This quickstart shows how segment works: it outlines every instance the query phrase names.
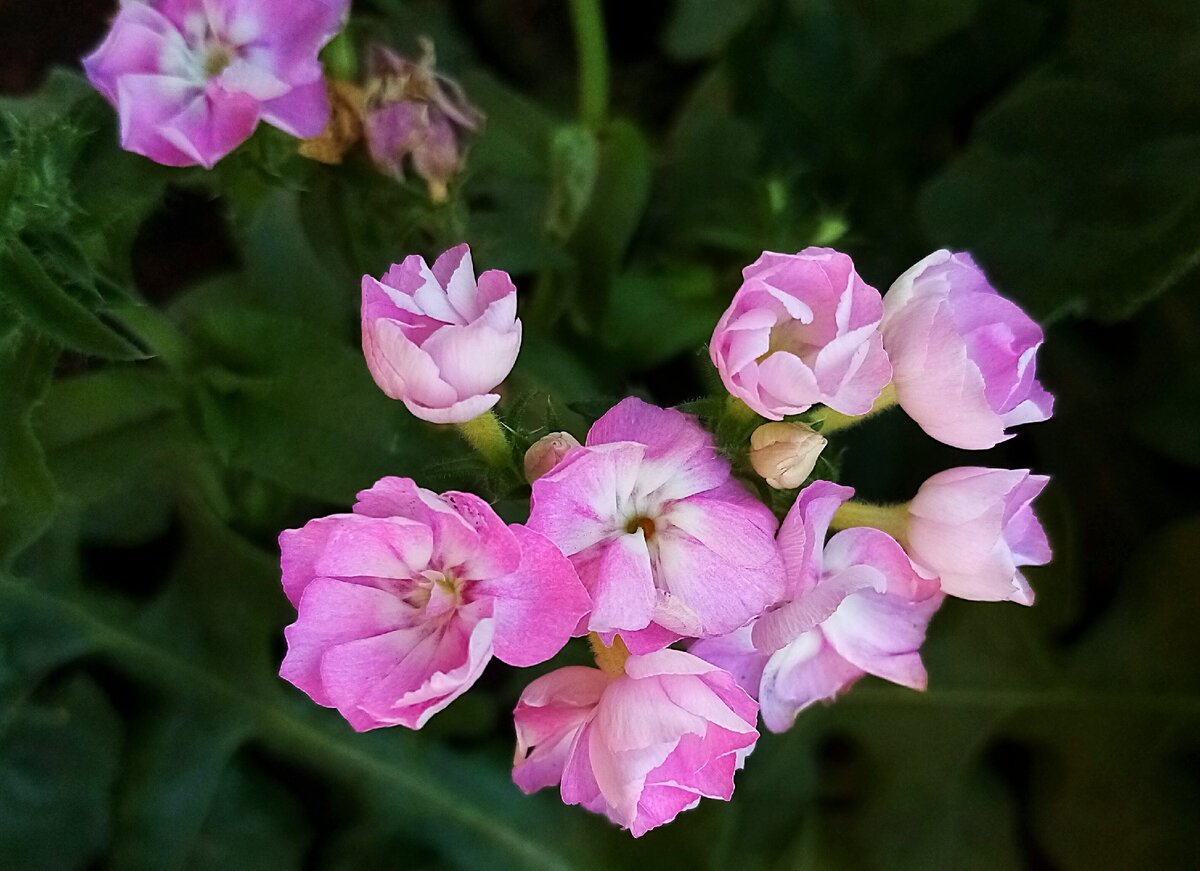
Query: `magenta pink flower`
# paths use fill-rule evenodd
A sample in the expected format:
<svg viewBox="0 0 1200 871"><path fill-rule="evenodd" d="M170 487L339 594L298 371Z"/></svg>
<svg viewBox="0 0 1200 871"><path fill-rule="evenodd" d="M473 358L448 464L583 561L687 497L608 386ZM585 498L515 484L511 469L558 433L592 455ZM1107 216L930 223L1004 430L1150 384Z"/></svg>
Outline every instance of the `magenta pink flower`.
<svg viewBox="0 0 1200 871"><path fill-rule="evenodd" d="M637 837L697 805L701 798L731 799L735 774L755 745L757 705L727 673L687 653L668 649L641 656L629 656L618 675L587 667L565 667L533 681L523 693L515 711L517 747L512 778L527 793L561 783L562 800L605 815Z"/></svg>
<svg viewBox="0 0 1200 871"><path fill-rule="evenodd" d="M710 343L710 355L727 389L757 413L774 420L805 411L818 402L847 415L866 414L892 376L878 329L883 312L879 293L859 277L849 256L831 249L811 247L793 255L764 252L758 260L743 270L743 283L719 321Z"/></svg>
<svg viewBox="0 0 1200 871"><path fill-rule="evenodd" d="M284 591L298 610L298 620L287 628L288 651L279 673L321 705L337 708L357 731L398 724L417 729L472 685L493 655L512 665L528 666L548 659L560 650L589 606L588 597L569 562L546 539L522 526L506 526L487 504L474 495L454 492L439 495L417 487L411 479L385 478L359 495L352 513L321 518L280 535Z"/></svg>
<svg viewBox="0 0 1200 871"><path fill-rule="evenodd" d="M476 280L469 247L463 243L443 253L430 268L422 257L413 254L395 266L380 280L364 275L362 282L362 342L367 364L377 384L390 398L402 400L413 414L434 424L464 423L490 410L500 398L494 391L512 369L521 346L522 326L516 315L516 290L507 272L487 270Z"/></svg>
<svg viewBox="0 0 1200 871"><path fill-rule="evenodd" d="M121 146L164 165L213 165L249 137L261 119L297 137L316 137L327 123L329 108L318 52L340 29L350 2L342 0L124 0L103 44L82 62L90 81L119 111Z"/></svg>
<svg viewBox="0 0 1200 871"><path fill-rule="evenodd" d="M695 654L730 671L759 700L765 725L774 732L789 729L799 711L820 700L830 700L868 673L913 689L924 689L928 680L919 652L929 620L942 602L937 580L914 566L896 540L876 529L856 528L842 531L824 543L829 522L838 507L853 494L853 489L819 480L802 490L779 530L779 544L787 569L788 587L786 602L726 637L698 641L690 648Z"/></svg>
<svg viewBox="0 0 1200 871"><path fill-rule="evenodd" d="M907 270L892 286L884 298L883 338L894 372L894 387L899 404L929 435L951 446L984 450L1012 436L1006 430L1013 425L1046 420L1052 415L1053 398L1036 379L1036 353L1043 340L1042 329L1015 304L997 293L969 254L938 250Z"/></svg>
<svg viewBox="0 0 1200 871"><path fill-rule="evenodd" d="M1005 470L963 466L936 474L927 480L910 503L905 542L913 559L939 575L943 591L950 595L973 600L1010 600L1030 606L1035 595L1018 567L1045 564L1052 558L1048 540L1030 505L1050 479L1024 470Z"/></svg>
<svg viewBox="0 0 1200 871"><path fill-rule="evenodd" d="M773 538L777 523L773 514L731 477L729 464L718 455L711 436L688 415L628 398L611 409L592 426L584 446L570 450L553 471L533 482L530 528L546 536L571 558L594 601L587 627L608 639L618 630L633 652L648 652L679 638L724 634L738 627L776 601L784 588L783 570Z"/></svg>

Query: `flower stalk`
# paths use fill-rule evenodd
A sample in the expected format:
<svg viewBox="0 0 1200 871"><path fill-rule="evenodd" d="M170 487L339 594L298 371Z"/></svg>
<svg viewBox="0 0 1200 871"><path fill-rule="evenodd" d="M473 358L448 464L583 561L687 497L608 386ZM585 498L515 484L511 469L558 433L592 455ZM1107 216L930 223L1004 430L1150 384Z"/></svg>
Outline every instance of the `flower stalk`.
<svg viewBox="0 0 1200 871"><path fill-rule="evenodd" d="M839 530L856 527L868 527L878 529L886 533L903 545L906 541L909 516L909 503L901 503L889 505L876 505L859 501L849 501L842 504L835 513L830 523L830 529Z"/></svg>
<svg viewBox="0 0 1200 871"><path fill-rule="evenodd" d="M466 422L455 425L459 432L472 448L482 456L490 465L499 469L508 469L513 463L511 448L503 426L494 412L489 411Z"/></svg>
<svg viewBox="0 0 1200 871"><path fill-rule="evenodd" d="M579 113L581 122L594 130L602 126L607 116L609 93L609 74L606 39L603 17L599 0L569 0L578 56L579 74Z"/></svg>
<svg viewBox="0 0 1200 871"><path fill-rule="evenodd" d="M821 433L828 433L851 427L894 406L898 403L894 384L890 383L885 387L868 412L862 415L853 416L845 415L826 406L815 412L811 423L819 424L818 428Z"/></svg>

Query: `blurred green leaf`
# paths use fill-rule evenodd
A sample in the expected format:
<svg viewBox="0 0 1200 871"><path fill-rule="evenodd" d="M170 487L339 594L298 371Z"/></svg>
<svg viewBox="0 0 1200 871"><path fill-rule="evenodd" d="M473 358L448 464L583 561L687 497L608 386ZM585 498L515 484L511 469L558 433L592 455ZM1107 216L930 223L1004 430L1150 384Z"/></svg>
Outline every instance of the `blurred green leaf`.
<svg viewBox="0 0 1200 871"><path fill-rule="evenodd" d="M715 295L715 280L711 272L701 267L681 267L663 274L629 272L618 277L613 283L612 294L601 333L616 352L620 367L628 371L649 368L684 352L693 352L706 343L726 303Z"/></svg>
<svg viewBox="0 0 1200 871"><path fill-rule="evenodd" d="M674 10L665 34L665 46L668 53L679 60L695 60L711 56L721 50L728 41L758 10L763 0L738 0L734 3L715 5L705 0L675 0Z"/></svg>
<svg viewBox="0 0 1200 871"><path fill-rule="evenodd" d="M111 795L118 772L122 740L121 719L95 683L85 675L76 675L61 685L37 694L21 707L5 709L0 717L0 866L25 871L57 871L88 867L102 855L110 837L112 812ZM0 669L6 672L13 668L11 658L20 652L4 650L0 656Z"/></svg>
<svg viewBox="0 0 1200 871"><path fill-rule="evenodd" d="M577 259L582 293L581 306L593 319L603 312L613 281L623 262L648 202L653 174L653 156L644 135L631 122L618 120L609 124L601 134L599 168L591 201L578 222L570 246Z"/></svg>
<svg viewBox="0 0 1200 871"><path fill-rule="evenodd" d="M1200 259L1200 187L1180 180L1200 178L1200 107L1190 90L1146 85L1169 82L1198 69L1191 47L1200 39L1200 8L1185 0L1156 0L1134 11L1121 0L1079 4L1064 59L1033 73L1014 88L977 122L969 148L924 190L919 214L929 235L940 244L971 248L1001 287L1043 319L1078 312L1109 318L1125 316L1192 270ZM1112 63L1112 57L1139 57L1127 67Z"/></svg>
<svg viewBox="0 0 1200 871"><path fill-rule="evenodd" d="M374 383L359 352L301 318L228 305L221 308L198 311L188 319L197 341L212 362L204 374L206 401L203 418L207 436L216 450L231 466L264 478L288 490L337 504L349 504L354 494L384 475L430 468L462 448L453 432L430 429L411 415L401 404L387 398Z"/></svg>
<svg viewBox="0 0 1200 871"><path fill-rule="evenodd" d="M146 356L140 350L57 284L49 275L23 242L16 238L10 238L0 251L0 297L32 327L69 348L97 356L121 360L137 359Z"/></svg>
<svg viewBox="0 0 1200 871"><path fill-rule="evenodd" d="M31 420L33 410L42 399L49 386L58 351L47 341L17 331L0 339L0 486L0 566L7 566L19 552L36 538L50 521L57 497L55 484L47 467L44 453L33 431Z"/></svg>
<svg viewBox="0 0 1200 871"><path fill-rule="evenodd" d="M597 140L589 128L578 124L569 124L559 128L552 138L550 155L553 184L547 222L547 230L557 238L565 239L569 237L592 197L599 168L599 153Z"/></svg>

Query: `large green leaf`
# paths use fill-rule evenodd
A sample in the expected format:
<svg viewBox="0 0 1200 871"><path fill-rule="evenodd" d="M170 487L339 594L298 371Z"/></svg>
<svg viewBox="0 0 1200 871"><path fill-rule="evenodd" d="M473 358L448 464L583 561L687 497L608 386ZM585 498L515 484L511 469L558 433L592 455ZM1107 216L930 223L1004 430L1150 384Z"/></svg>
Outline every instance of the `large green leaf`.
<svg viewBox="0 0 1200 871"><path fill-rule="evenodd" d="M939 244L971 248L991 271L998 284L1043 318L1074 312L1119 318L1179 280L1200 261L1200 148L1200 110L1193 92L1172 84L1200 73L1192 48L1200 37L1200 8L1186 0L1157 0L1135 8L1121 0L1078 3L1064 57L1027 77L977 121L969 148L923 191L919 211L929 236Z"/></svg>

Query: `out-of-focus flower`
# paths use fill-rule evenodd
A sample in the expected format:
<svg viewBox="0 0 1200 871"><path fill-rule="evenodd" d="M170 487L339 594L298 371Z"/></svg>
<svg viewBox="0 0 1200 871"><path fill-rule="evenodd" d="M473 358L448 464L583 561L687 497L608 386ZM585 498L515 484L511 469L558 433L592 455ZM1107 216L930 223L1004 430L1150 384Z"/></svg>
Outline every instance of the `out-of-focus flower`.
<svg viewBox="0 0 1200 871"><path fill-rule="evenodd" d="M330 113L318 52L339 31L348 8L348 0L151 0L136 2L125 1L122 5L103 44L82 62L91 83L119 111L121 146L165 165L210 167L249 137L261 119L297 137L314 137L322 131Z"/></svg>
<svg viewBox="0 0 1200 871"><path fill-rule="evenodd" d="M913 266L897 279L884 298L883 340L893 366L895 391L899 404L929 435L951 446L984 450L1012 436L1006 430L1013 425L1046 420L1052 415L1053 398L1036 379L1036 353L1043 340L1042 329L1015 304L997 293L969 254L938 250Z"/></svg>
<svg viewBox="0 0 1200 871"><path fill-rule="evenodd" d="M749 459L754 470L765 479L768 485L776 489L791 489L801 486L811 473L827 442L825 438L804 423L771 422L758 427L751 435Z"/></svg>
<svg viewBox="0 0 1200 871"><path fill-rule="evenodd" d="M554 470L533 482L530 527L553 541L574 563L595 604L586 626L608 639L618 630L631 650L638 653L660 648L679 638L723 634L745 623L779 598L783 588L783 569L773 537L778 523L771 511L731 477L729 463L719 456L711 436L690 417L673 409L663 409L631 397L608 410L591 428L584 447L572 450Z"/></svg>
<svg viewBox="0 0 1200 871"><path fill-rule="evenodd" d="M448 182L461 170L469 136L481 128L485 117L467 98L462 88L454 81L436 71L432 42L422 40L422 57L414 62L382 46L373 46L370 53L370 73L365 87L366 99L365 130L369 152L376 164L386 172L402 179L406 159L411 161L412 168L428 185L431 199L438 203L446 198Z"/></svg>
<svg viewBox="0 0 1200 871"><path fill-rule="evenodd" d="M443 253L430 268L422 257L413 254L395 266L380 280L364 275L362 282L362 339L365 358L376 383L390 398L402 400L413 414L432 423L464 423L490 410L501 397L493 392L511 370L519 351L523 327L516 315L516 290L507 272L488 269L476 280L469 247L463 243Z"/></svg>
<svg viewBox="0 0 1200 871"><path fill-rule="evenodd" d="M846 415L866 414L891 378L891 370L878 329L883 311L879 293L859 277L849 256L831 249L811 247L792 255L767 252L743 271L743 283L719 321L710 343L710 355L727 389L757 413L772 420L803 412L818 402Z"/></svg>
<svg viewBox="0 0 1200 871"><path fill-rule="evenodd" d="M525 455L523 464L526 480L531 483L553 470L570 449L581 446L578 440L568 432L554 432L542 437L529 448Z"/></svg>
<svg viewBox="0 0 1200 871"><path fill-rule="evenodd" d="M1018 567L1045 564L1052 558L1048 540L1030 505L1050 479L1024 470L1007 470L960 466L937 474L927 480L909 504L905 544L913 559L939 575L945 593L967 599L995 601L1008 600L1031 606L1035 595Z"/></svg>
<svg viewBox="0 0 1200 871"><path fill-rule="evenodd" d="M798 712L817 701L830 700L868 673L910 688L925 689L927 677L919 652L929 620L942 602L937 579L915 567L898 543L880 530L863 528L846 529L823 542L832 515L854 490L819 480L801 492L779 530L779 544L787 569L788 589L784 603L726 637L696 641L690 648L693 653L730 671L760 703L764 724L773 731L783 731L791 727Z"/></svg>
<svg viewBox="0 0 1200 871"><path fill-rule="evenodd" d="M364 98L361 88L349 82L329 79L327 89L331 110L329 119L323 131L315 137L304 140L299 147L299 153L303 156L322 163L337 165L341 163L346 153L363 138L363 124Z"/></svg>
<svg viewBox="0 0 1200 871"><path fill-rule="evenodd" d="M298 610L297 621L287 628L288 651L279 673L321 705L337 708L357 731L400 724L416 730L473 684L493 655L512 665L527 666L548 659L560 650L590 605L573 567L547 539L519 525L507 526L482 499L467 493L436 494L417 487L411 479L385 478L359 495L352 513L319 518L280 535L284 591Z"/></svg>
<svg viewBox="0 0 1200 871"><path fill-rule="evenodd" d="M512 778L525 793L560 784L562 800L606 816L638 837L698 804L702 798L731 799L735 774L757 742L756 705L728 673L685 652L667 649L640 656L630 656L613 672L578 666L559 669L534 681L525 689L514 712L518 740Z"/></svg>

